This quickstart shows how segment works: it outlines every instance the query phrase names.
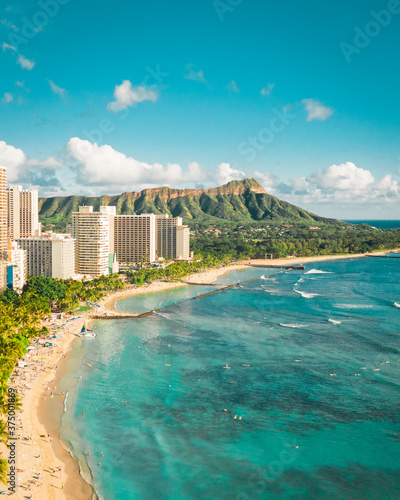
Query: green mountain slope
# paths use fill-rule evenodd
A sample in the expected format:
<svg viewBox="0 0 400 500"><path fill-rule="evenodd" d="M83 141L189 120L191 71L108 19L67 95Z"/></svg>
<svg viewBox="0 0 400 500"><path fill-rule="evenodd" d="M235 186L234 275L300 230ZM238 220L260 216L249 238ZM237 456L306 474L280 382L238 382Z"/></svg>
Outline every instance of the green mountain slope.
<svg viewBox="0 0 400 500"><path fill-rule="evenodd" d="M92 205L95 211L102 205L109 205L116 206L118 214L167 213L173 217L181 216L186 223L195 222L207 222L211 224L220 221L226 221L248 223L252 221L268 221L280 223L303 223L308 224L337 223L337 220L320 217L268 194L255 179L245 179L241 181L232 181L220 187L206 190L161 188L147 189L140 192L129 192L114 196L89 197L79 196L40 198L39 203L39 214L41 222L48 226L53 225L58 229L65 227L66 223L71 221L72 213L78 210L79 205Z"/></svg>

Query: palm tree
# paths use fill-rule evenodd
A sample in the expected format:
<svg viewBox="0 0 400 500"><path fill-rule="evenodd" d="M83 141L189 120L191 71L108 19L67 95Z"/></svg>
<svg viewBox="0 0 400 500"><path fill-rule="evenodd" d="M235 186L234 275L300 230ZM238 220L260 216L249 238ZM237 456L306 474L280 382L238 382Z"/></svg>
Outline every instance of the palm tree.
<svg viewBox="0 0 400 500"><path fill-rule="evenodd" d="M9 435L7 429L7 424L2 420L0 420L0 441L4 443L5 445L7 442L8 437L9 439Z"/></svg>
<svg viewBox="0 0 400 500"><path fill-rule="evenodd" d="M0 482L4 483L2 484L7 484L8 480L7 472L9 471L8 463L6 459L0 458Z"/></svg>

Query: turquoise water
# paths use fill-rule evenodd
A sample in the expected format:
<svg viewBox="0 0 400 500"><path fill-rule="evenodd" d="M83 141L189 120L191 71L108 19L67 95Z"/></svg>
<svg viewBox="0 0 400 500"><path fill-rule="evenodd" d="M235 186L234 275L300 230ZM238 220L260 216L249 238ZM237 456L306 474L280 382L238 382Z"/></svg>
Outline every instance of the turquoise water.
<svg viewBox="0 0 400 500"><path fill-rule="evenodd" d="M309 264L304 271L285 272L197 300L185 299L202 291L195 287L186 287L175 292L176 304L169 292L133 298L117 304L123 310L152 309L154 305L169 304L158 314L135 320L100 321L96 323L97 338L81 340L74 348L81 367L75 374L76 386L68 395L67 409L63 419L63 438L71 443L74 455L91 471L93 483L101 498L108 500L151 499L400 499L400 377L399 310L393 304L400 301L400 259L368 258ZM231 281L265 275L266 270L253 269L228 276Z"/></svg>
<svg viewBox="0 0 400 500"><path fill-rule="evenodd" d="M400 227L400 221L398 220L347 220L344 222L348 222L354 224L368 224L379 229L389 230L394 229L399 229Z"/></svg>

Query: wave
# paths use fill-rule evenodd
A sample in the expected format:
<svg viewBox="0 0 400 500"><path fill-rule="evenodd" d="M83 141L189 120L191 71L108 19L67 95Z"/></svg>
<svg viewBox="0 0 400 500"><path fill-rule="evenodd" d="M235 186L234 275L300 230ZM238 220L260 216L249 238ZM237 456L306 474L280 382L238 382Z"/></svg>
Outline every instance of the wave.
<svg viewBox="0 0 400 500"><path fill-rule="evenodd" d="M307 324L298 324L294 323L290 324L284 324L280 323L280 326L290 328L304 328L310 326Z"/></svg>
<svg viewBox="0 0 400 500"><path fill-rule="evenodd" d="M364 309L373 308L373 306L371 305L353 304L337 304L336 307L347 309Z"/></svg>
<svg viewBox="0 0 400 500"><path fill-rule="evenodd" d="M328 321L336 325L339 324L341 324L341 321L336 320L332 319L328 319Z"/></svg>
<svg viewBox="0 0 400 500"><path fill-rule="evenodd" d="M65 413L67 410L67 402L69 391L67 391L65 395L65 396L63 404L63 412Z"/></svg>
<svg viewBox="0 0 400 500"><path fill-rule="evenodd" d="M395 308L399 308L400 310L400 303L396 302L395 301L394 306Z"/></svg>
<svg viewBox="0 0 400 500"><path fill-rule="evenodd" d="M276 294L281 295L282 293L280 289L274 289L268 288L270 289L263 288L262 290L266 292L267 293Z"/></svg>
<svg viewBox="0 0 400 500"><path fill-rule="evenodd" d="M332 272L325 271L321 270L313 269L311 270L310 270L305 273L306 275L311 274L332 274Z"/></svg>
<svg viewBox="0 0 400 500"><path fill-rule="evenodd" d="M301 295L302 297L307 298L315 298L313 297L320 295L316 293L310 293L297 290L292 290L295 292Z"/></svg>
<svg viewBox="0 0 400 500"><path fill-rule="evenodd" d="M268 276L263 275L259 278L264 280L268 279Z"/></svg>
<svg viewBox="0 0 400 500"><path fill-rule="evenodd" d="M153 314L157 315L169 320L170 318L171 317L167 314L162 312L154 312Z"/></svg>

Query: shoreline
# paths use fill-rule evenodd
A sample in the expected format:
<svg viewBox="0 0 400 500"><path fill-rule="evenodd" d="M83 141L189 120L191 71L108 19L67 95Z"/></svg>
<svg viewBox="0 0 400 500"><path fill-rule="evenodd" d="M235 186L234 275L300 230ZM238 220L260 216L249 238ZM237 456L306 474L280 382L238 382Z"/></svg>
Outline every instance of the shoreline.
<svg viewBox="0 0 400 500"><path fill-rule="evenodd" d="M16 457L17 461L16 492L26 496L31 495L38 500L87 500L93 498L93 489L82 477L77 463L62 443L60 435L60 424L63 411L63 397L57 387L60 379L65 373L74 342L79 338L74 335L80 331L84 322L88 323L90 320L86 315L72 321L73 316L65 315L63 319L49 322L43 321L43 325L49 327L51 323L55 323L52 329L57 331L57 339L51 339L53 347L41 347L37 344L30 344L36 348L31 350L21 360L28 366L16 369L11 378L16 381L9 386L18 387L18 393L23 399L22 412L17 412L16 419L18 441L17 442ZM4 457L8 456L6 450Z"/></svg>
<svg viewBox="0 0 400 500"><path fill-rule="evenodd" d="M170 289L186 286L191 282L204 283L215 281L220 276L232 271L248 268L250 266L243 264L236 264L227 266L216 268L209 269L196 273L190 275L184 278L186 282L169 282L157 281L145 286L137 288L129 288L106 297L99 302L100 306L99 311L111 317L121 312L115 307L118 301L135 295L160 292Z"/></svg>
<svg viewBox="0 0 400 500"><path fill-rule="evenodd" d="M57 385L68 370L68 363L71 359L74 341L78 339L74 334L79 333L84 322L88 325L92 321L91 316L100 312L111 317L120 313L116 307L117 301L136 295L158 292L195 283L205 284L214 282L221 276L231 271L248 269L254 265L289 265L343 259L361 258L370 255L382 255L400 251L397 249L369 254L352 254L289 258L265 260L252 259L240 261L234 264L218 268L209 269L187 276L184 282L154 282L149 285L137 288L131 287L122 291L111 293L99 302L100 308L89 312L81 313L81 317L74 320L72 315L65 315L63 319L54 321L58 337L49 357L45 347L33 351L32 359L26 356L28 368L18 369L24 380L19 380L20 387L19 394L23 399L23 410L17 414L17 425L22 425L17 433L19 437L17 448L17 468L24 471L17 473L17 491L35 481L30 490L24 490L26 494L33 492L35 500L88 500L94 498L94 489L81 476L78 464L74 458L63 446L60 435L60 423L63 411L63 396L57 392ZM36 473L40 471L40 480L32 479ZM48 397L52 387L55 387L53 397ZM51 473L52 468L60 468L59 472ZM24 440L24 436L31 436L30 440ZM7 450L2 456L8 457ZM43 322L48 327L50 322Z"/></svg>

